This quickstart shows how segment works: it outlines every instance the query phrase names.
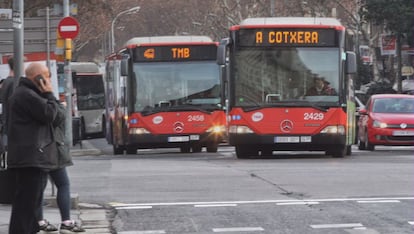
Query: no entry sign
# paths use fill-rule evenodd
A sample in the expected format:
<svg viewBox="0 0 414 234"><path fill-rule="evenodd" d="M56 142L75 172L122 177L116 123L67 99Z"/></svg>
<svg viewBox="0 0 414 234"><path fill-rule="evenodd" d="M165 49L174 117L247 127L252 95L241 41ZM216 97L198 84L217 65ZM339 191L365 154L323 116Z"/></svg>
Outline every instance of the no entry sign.
<svg viewBox="0 0 414 234"><path fill-rule="evenodd" d="M59 22L58 27L58 31L61 38L68 39L72 39L76 37L78 35L79 31L79 24L77 20L75 18L68 16L69 17L65 17Z"/></svg>

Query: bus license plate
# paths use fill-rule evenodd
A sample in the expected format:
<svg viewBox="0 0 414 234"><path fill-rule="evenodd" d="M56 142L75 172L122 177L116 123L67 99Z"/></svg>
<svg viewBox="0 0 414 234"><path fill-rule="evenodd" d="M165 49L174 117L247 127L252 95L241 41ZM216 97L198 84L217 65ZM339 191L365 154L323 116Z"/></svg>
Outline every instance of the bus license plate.
<svg viewBox="0 0 414 234"><path fill-rule="evenodd" d="M277 143L299 143L300 141L300 140L299 136L277 136L276 138L275 136L274 142Z"/></svg>
<svg viewBox="0 0 414 234"><path fill-rule="evenodd" d="M189 136L171 136L173 137L168 137L168 142L188 142L189 140Z"/></svg>
<svg viewBox="0 0 414 234"><path fill-rule="evenodd" d="M414 131L410 131L406 130L407 131L401 130L395 130L397 131L393 131L393 136L414 136Z"/></svg>

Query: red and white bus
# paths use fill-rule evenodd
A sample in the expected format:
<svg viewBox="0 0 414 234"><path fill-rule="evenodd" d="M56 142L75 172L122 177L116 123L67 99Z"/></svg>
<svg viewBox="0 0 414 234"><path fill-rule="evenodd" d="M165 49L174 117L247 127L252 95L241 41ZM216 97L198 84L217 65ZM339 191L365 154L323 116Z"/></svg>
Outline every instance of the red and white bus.
<svg viewBox="0 0 414 234"><path fill-rule="evenodd" d="M133 38L127 41L124 48L108 57L106 61L106 86L107 92L106 109L107 113L106 130L107 141L112 144L114 154L121 154L125 149L128 154L135 154L140 148L156 148L175 147L180 148L181 152L200 152L204 146L208 152L216 152L226 133L226 119L224 109L223 87L221 79L221 67L216 62L217 49L218 43L205 36L158 36L156 37L141 37Z"/></svg>
<svg viewBox="0 0 414 234"><path fill-rule="evenodd" d="M243 20L239 25L230 27L230 37L221 40L218 52L218 64L226 66L229 85L229 143L235 146L238 159L272 155L274 151L325 151L327 155L338 157L351 154L351 147L355 133L355 106L353 90L353 75L356 71L356 60L352 42L346 32L346 28L337 20L332 18L277 17L273 18L251 18ZM313 88L314 92L309 92L316 81L323 81L324 87ZM320 94L315 90L326 90Z"/></svg>

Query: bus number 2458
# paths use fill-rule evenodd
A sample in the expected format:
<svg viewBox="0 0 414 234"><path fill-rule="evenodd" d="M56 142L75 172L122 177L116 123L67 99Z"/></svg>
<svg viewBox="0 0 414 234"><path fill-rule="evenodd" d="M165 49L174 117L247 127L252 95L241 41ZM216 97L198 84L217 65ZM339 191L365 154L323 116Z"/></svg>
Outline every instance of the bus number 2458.
<svg viewBox="0 0 414 234"><path fill-rule="evenodd" d="M322 113L304 113L304 120L323 120L324 118L324 114Z"/></svg>
<svg viewBox="0 0 414 234"><path fill-rule="evenodd" d="M204 121L204 115L188 115L187 117L187 121L189 122Z"/></svg>

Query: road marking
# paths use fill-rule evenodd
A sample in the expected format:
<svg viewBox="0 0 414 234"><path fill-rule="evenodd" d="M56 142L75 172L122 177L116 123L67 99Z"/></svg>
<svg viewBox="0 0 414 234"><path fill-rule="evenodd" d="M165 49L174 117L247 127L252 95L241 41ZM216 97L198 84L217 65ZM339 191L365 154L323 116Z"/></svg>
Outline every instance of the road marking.
<svg viewBox="0 0 414 234"><path fill-rule="evenodd" d="M239 201L223 201L201 202L174 202L152 203L128 203L112 202L108 204L114 207L120 207L143 206L169 206L192 205L198 205L221 204L252 204L275 203L299 202L334 202L357 201L370 201L393 200L414 200L414 197L391 197L387 198L384 197L380 198L340 198L322 199L318 199L296 200L298 199L290 200L261 200Z"/></svg>
<svg viewBox="0 0 414 234"><path fill-rule="evenodd" d="M360 223L345 223L341 224L328 224L310 225L310 226L315 229L320 229L337 228L360 228L365 227Z"/></svg>
<svg viewBox="0 0 414 234"><path fill-rule="evenodd" d="M163 234L167 233L163 230L146 230L144 231L128 231L116 232L119 234Z"/></svg>
<svg viewBox="0 0 414 234"><path fill-rule="evenodd" d="M198 205L194 205L194 207L234 207L238 205L236 204L202 204Z"/></svg>
<svg viewBox="0 0 414 234"><path fill-rule="evenodd" d="M312 205L319 204L319 202L284 202L280 203L276 203L276 205Z"/></svg>
<svg viewBox="0 0 414 234"><path fill-rule="evenodd" d="M263 231L265 230L261 227L234 227L230 228L212 228L213 232L240 232L257 231Z"/></svg>
<svg viewBox="0 0 414 234"><path fill-rule="evenodd" d="M150 209L153 207L151 206L124 206L120 207L116 207L115 209L120 210L125 209L123 210L128 209Z"/></svg>
<svg viewBox="0 0 414 234"><path fill-rule="evenodd" d="M414 221L409 221L407 222L411 225L414 225Z"/></svg>
<svg viewBox="0 0 414 234"><path fill-rule="evenodd" d="M400 203L400 201L398 200L368 200L370 201L364 200L360 200L356 202L361 203Z"/></svg>

